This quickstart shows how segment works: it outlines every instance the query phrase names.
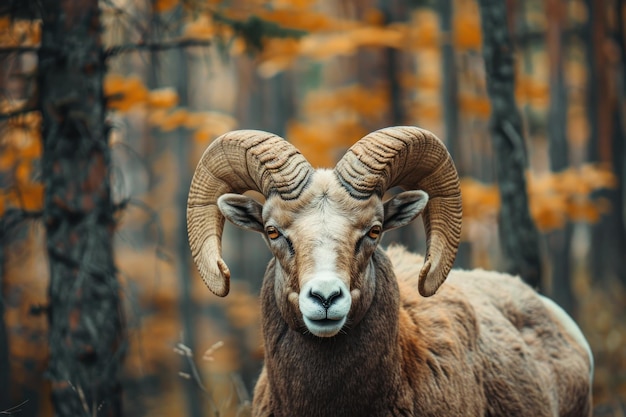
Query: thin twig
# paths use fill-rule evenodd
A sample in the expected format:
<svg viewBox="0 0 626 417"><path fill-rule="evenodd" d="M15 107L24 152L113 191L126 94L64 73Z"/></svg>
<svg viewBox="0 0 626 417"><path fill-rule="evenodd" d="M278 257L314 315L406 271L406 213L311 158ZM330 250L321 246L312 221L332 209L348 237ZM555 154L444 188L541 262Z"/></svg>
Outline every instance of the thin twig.
<svg viewBox="0 0 626 417"><path fill-rule="evenodd" d="M42 210L35 211L31 211L22 209L8 209L0 219L0 242L2 242L8 235L11 230L19 225L23 222L27 220L36 220L40 219L44 215Z"/></svg>
<svg viewBox="0 0 626 417"><path fill-rule="evenodd" d="M174 348L174 352L178 354L184 358L188 364L191 371L191 374L183 372L178 374L185 379L192 379L200 389L205 393L213 412L213 417L219 417L220 412L218 407L215 403L212 395L209 389L204 384L201 376L193 357L193 353L191 349L182 342L179 342Z"/></svg>
<svg viewBox="0 0 626 417"><path fill-rule="evenodd" d="M207 47L211 45L211 41L198 39L183 39L183 40L159 42L141 43L136 43L114 46L105 51L105 56L108 57L130 52L135 52L141 50L158 51L162 51L179 48L196 47L194 46Z"/></svg>
<svg viewBox="0 0 626 417"><path fill-rule="evenodd" d="M9 119L20 116L24 114L39 110L39 108L35 106L26 106L28 107L24 107L5 113L0 113L0 121L8 120Z"/></svg>
<svg viewBox="0 0 626 417"><path fill-rule="evenodd" d="M40 50L40 46L14 46L12 47L0 47L0 55L16 53L37 52Z"/></svg>
<svg viewBox="0 0 626 417"><path fill-rule="evenodd" d="M0 411L0 415L10 415L23 411L19 408L25 405L29 400L24 400L23 402L6 410L2 411Z"/></svg>

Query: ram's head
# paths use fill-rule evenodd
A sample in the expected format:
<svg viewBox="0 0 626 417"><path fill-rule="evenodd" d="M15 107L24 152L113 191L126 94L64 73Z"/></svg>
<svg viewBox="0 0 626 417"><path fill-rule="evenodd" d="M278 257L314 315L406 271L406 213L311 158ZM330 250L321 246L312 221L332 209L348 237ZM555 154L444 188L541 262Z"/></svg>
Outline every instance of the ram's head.
<svg viewBox="0 0 626 417"><path fill-rule="evenodd" d="M458 176L445 146L430 132L414 127L394 127L371 133L355 144L332 170L314 170L298 150L281 138L265 132L247 130L231 132L218 138L207 148L194 174L189 195L187 214L189 238L193 256L202 277L211 291L223 297L229 292L230 272L221 257L221 237L225 217L237 225L263 234L276 260L274 283L277 302L285 320L295 329L304 328L316 336L331 337L341 331L348 320L354 326L366 310L374 294L374 280L371 259L383 232L409 223L423 211L427 242L426 260L419 277L419 291L424 296L433 295L449 273L460 237L461 205ZM383 203L383 194L395 185L407 189ZM264 205L241 193L250 190L260 191L265 197Z"/></svg>

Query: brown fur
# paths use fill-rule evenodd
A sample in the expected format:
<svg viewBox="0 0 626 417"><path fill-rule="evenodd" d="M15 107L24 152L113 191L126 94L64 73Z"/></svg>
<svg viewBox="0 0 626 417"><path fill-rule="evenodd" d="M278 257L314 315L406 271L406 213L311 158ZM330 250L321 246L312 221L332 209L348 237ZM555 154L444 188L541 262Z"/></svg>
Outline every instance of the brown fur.
<svg viewBox="0 0 626 417"><path fill-rule="evenodd" d="M274 284L277 280L275 260L271 261L266 272L262 290L263 328L265 343L265 365L255 389L253 412L254 417L377 416L589 416L591 407L589 371L590 363L585 349L577 344L531 289L517 278L486 271L453 271L435 296L424 298L418 294L416 281L423 258L393 247L386 253L377 249L371 261L375 271L375 294L367 311L355 326L331 338L319 338L293 329L286 322L278 306Z"/></svg>

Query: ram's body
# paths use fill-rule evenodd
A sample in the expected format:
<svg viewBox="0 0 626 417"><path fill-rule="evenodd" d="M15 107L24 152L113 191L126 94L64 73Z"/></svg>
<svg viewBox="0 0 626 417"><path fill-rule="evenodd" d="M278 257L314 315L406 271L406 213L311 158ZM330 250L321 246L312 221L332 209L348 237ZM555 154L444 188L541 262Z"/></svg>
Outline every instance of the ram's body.
<svg viewBox="0 0 626 417"><path fill-rule="evenodd" d="M361 140L344 157L334 170L313 170L292 146L263 132L234 132L232 139L222 138L206 152L195 174L188 205L190 240L196 262L209 288L220 296L228 292L229 271L219 254L223 216L238 226L263 234L274 257L267 268L262 287L262 320L266 360L254 394L253 417L387 417L391 416L552 417L588 417L591 412L591 381L593 361L589 347L578 327L558 306L529 288L519 278L489 271L450 271L460 238L461 204L457 173L443 144L429 132L408 126L377 131ZM425 259L396 247L383 251L379 246L382 232L406 225L423 213L428 246ZM241 192L252 188L264 192L265 203L229 191ZM397 184L409 189L383 202L384 191Z"/></svg>
<svg viewBox="0 0 626 417"><path fill-rule="evenodd" d="M504 274L479 270L469 271L453 270L435 297L424 298L416 290L416 280L423 258L393 247L387 251L395 270L397 282L382 251L373 257L377 265L377 293L386 295L376 298L358 327L330 339L322 339L289 331L276 307L273 283L273 265L269 266L265 277L262 300L266 355L265 367L255 392L253 416L490 416L578 417L590 415L590 351L579 342L569 323L563 323L535 292L518 279Z"/></svg>

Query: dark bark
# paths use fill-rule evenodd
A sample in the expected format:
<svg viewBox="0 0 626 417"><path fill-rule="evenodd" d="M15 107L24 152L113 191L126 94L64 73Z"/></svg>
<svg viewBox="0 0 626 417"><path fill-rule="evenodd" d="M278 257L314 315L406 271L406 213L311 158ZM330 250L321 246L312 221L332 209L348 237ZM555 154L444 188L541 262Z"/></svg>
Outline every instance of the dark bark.
<svg viewBox="0 0 626 417"><path fill-rule="evenodd" d="M480 0L479 4L483 33L483 51L487 80L487 86L492 108L490 127L496 162L496 170L501 201L501 209L499 217L499 234L508 272L519 275L533 287L539 287L541 283L541 263L539 251L539 234L530 214L524 172L527 166L527 160L523 135L521 118L515 103L514 90L514 69L512 45L508 29L505 3L500 0Z"/></svg>
<svg viewBox="0 0 626 417"><path fill-rule="evenodd" d="M552 172L561 172L569 167L569 149L566 135L567 101L564 79L562 29L565 10L562 0L549 0L546 5L548 19L551 23L547 30L547 42L550 70L550 104L548 116L549 157ZM571 250L572 226L568 221L562 229L554 231L548 234L548 244L551 257L552 273L551 297L570 314L574 314L575 302L571 284Z"/></svg>
<svg viewBox="0 0 626 417"><path fill-rule="evenodd" d="M590 122L589 161L594 162L610 162L610 148L611 98L611 93L608 89L608 77L607 64L605 55L606 51L605 44L606 39L605 4L605 0L585 0L588 10L588 20L585 32L585 42L589 65L588 71L587 100Z"/></svg>
<svg viewBox="0 0 626 417"><path fill-rule="evenodd" d="M600 237L605 239L604 243L611 251L608 255L608 262L610 269L609 275L620 281L622 285L626 286L626 246L626 225L624 215L626 211L625 201L626 191L624 190L626 177L625 169L626 165L626 149L625 144L626 136L623 129L626 122L624 119L624 113L616 106L613 111L613 118L614 128L612 136L612 164L615 176L618 179L616 188L608 190L606 194L611 206L611 210L603 221L607 223L606 229L607 235Z"/></svg>
<svg viewBox="0 0 626 417"><path fill-rule="evenodd" d="M457 96L457 75L454 49L451 40L442 44L442 70L443 74L442 97L445 131L445 141L448 146L451 155L453 159L460 159L458 147L458 132L459 118ZM453 4L452 0L441 0L439 3L439 10L441 25L441 31L449 35L447 38L452 39L452 29Z"/></svg>
<svg viewBox="0 0 626 417"><path fill-rule="evenodd" d="M112 239L115 225L109 178L110 157L105 119L105 103L102 87L105 65L100 37L101 31L98 0L64 1L44 0L41 7L44 11L41 48L39 52L39 89L41 101L43 128L42 176L45 188L44 215L50 271L49 302L49 345L50 355L47 376L51 383L52 398L55 415L73 417L84 415L120 416L121 412L121 389L117 374L123 357L122 338L122 316L119 297L119 285L113 260Z"/></svg>
<svg viewBox="0 0 626 417"><path fill-rule="evenodd" d="M5 310L5 253L6 249L10 243L9 232L11 232L7 224L8 220L7 213L3 212L0 218L0 387L9 387L10 375L10 369L8 360L9 344L4 314ZM0 91L7 91L9 87L10 69L6 57L0 56ZM9 401L10 389L0 389L0 412L10 407ZM0 116L0 123L4 122L4 118ZM0 145L0 153L4 147Z"/></svg>
<svg viewBox="0 0 626 417"><path fill-rule="evenodd" d="M624 0L616 0L615 5L615 14L622 17L617 19L617 24L615 36L620 58L616 69L616 84L621 85L621 89L618 93L618 99L613 113L614 121L612 159L612 165L618 182L616 188L611 196L611 202L613 210L612 214L615 221L615 232L618 239L615 246L616 259L614 269L622 285L626 286L626 260L623 255L626 251L626 189L626 171L626 148L625 144L626 138L626 115L623 110L626 106L626 35L624 10L626 10Z"/></svg>
<svg viewBox="0 0 626 417"><path fill-rule="evenodd" d="M4 317L5 306L4 293L5 248L4 241L5 241L4 236L0 236L0 386L5 387L10 387L10 376L9 353L8 335ZM0 389L0 412L10 408L10 389Z"/></svg>
<svg viewBox="0 0 626 417"><path fill-rule="evenodd" d="M445 136L444 140L461 176L467 174L461 155L461 149L459 141L459 122L458 99L457 68L454 48L451 41L453 29L452 19L454 11L453 0L440 0L438 3L441 28L442 33L447 34L448 41L443 43L441 48L442 58L442 72L443 76L442 95L442 102L445 132ZM471 245L467 242L462 241L459 247L455 263L455 267L468 268L471 266Z"/></svg>
<svg viewBox="0 0 626 417"><path fill-rule="evenodd" d="M591 228L590 267L596 280L606 284L616 279L626 283L626 261L623 255L626 251L626 229L623 216L624 210L623 192L624 166L624 139L621 124L623 122L616 92L610 88L610 79L615 76L624 79L623 70L616 70L607 59L605 46L608 38L606 16L606 4L604 0L587 0L588 14L588 21L585 33L585 42L589 65L588 72L587 98L590 126L590 137L588 149L588 161L611 165L619 181L616 189L598 191L596 197L606 198L611 204L611 211L605 215ZM623 22L619 22L618 33L622 28ZM623 42L619 50L623 53ZM620 81L616 80L619 86Z"/></svg>

